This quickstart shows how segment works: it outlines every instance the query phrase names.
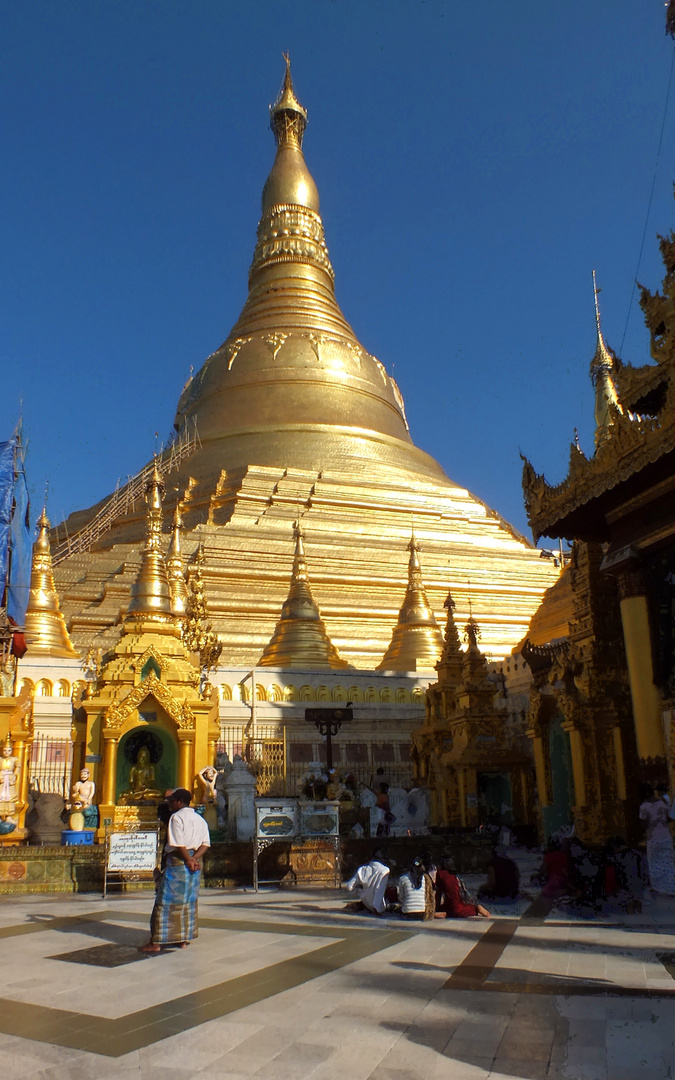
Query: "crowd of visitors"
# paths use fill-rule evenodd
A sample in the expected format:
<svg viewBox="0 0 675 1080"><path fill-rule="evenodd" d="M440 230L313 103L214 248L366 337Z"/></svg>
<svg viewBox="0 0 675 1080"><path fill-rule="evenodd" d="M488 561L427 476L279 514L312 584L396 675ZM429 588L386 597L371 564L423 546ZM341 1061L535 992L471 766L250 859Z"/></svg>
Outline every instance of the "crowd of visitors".
<svg viewBox="0 0 675 1080"><path fill-rule="evenodd" d="M344 887L357 898L347 905L348 910L357 911L366 910L379 915L389 912L399 912L403 918L414 920L427 920L438 918L490 917L490 912L477 900L490 899L497 903L512 901L519 897L519 874L517 866L501 849L495 847L488 869L488 879L480 889L477 898L472 896L457 870L451 856L445 854L438 866L429 850L417 855L402 869L395 884L390 880L391 870L390 860L381 848L367 864L360 866Z"/></svg>

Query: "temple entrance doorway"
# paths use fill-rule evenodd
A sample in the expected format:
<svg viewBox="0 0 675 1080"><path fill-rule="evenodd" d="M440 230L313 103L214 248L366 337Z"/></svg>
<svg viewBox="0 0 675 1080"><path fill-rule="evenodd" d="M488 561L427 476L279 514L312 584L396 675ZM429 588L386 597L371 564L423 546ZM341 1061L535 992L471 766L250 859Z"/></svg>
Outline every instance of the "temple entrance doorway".
<svg viewBox="0 0 675 1080"><path fill-rule="evenodd" d="M514 822L513 817L512 792L511 777L509 772L480 772L477 777L478 798L480 810L481 823L486 824L512 826Z"/></svg>
<svg viewBox="0 0 675 1080"><path fill-rule="evenodd" d="M132 787L132 770L146 769L147 787L155 789L162 793L177 786L177 747L175 739L166 731L158 726L144 724L127 732L120 741L117 759L116 792L116 801Z"/></svg>
<svg viewBox="0 0 675 1080"><path fill-rule="evenodd" d="M574 803L574 792L570 742L569 735L562 727L562 717L558 714L552 719L549 729L549 757L550 767L551 801L549 805L542 807L544 832L547 839L561 828L572 825L572 807Z"/></svg>

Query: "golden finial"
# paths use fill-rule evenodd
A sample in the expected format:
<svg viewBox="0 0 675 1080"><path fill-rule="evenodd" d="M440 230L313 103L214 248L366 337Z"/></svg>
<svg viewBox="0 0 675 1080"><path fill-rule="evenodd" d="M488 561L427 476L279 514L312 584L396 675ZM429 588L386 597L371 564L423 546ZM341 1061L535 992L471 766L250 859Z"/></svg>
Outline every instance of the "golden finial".
<svg viewBox="0 0 675 1080"><path fill-rule="evenodd" d="M50 523L44 506L38 522L38 534L33 547L29 598L25 618L25 636L29 656L44 655L58 657L73 657L78 655L71 642L60 607L54 581L49 534Z"/></svg>
<svg viewBox="0 0 675 1080"><path fill-rule="evenodd" d="M462 654L460 641L454 617L455 603L451 593L449 592L443 606L447 609L447 616L443 648L440 659L436 667L440 683L446 686L450 684L457 686L461 677L462 663Z"/></svg>
<svg viewBox="0 0 675 1080"><path fill-rule="evenodd" d="M315 183L307 167L302 150L302 143L307 121L307 112L294 95L289 58L285 54L286 70L282 89L274 105L270 107L270 124L277 146L276 158L262 192L262 211L263 219L259 233L259 244L262 237L267 236L267 225L274 229L273 224L267 222L265 215L282 212L282 207L299 206L318 215L319 211L319 194ZM316 253L328 273L333 275L324 242L322 251ZM322 231L320 220L318 224Z"/></svg>
<svg viewBox="0 0 675 1080"><path fill-rule="evenodd" d="M288 53L284 53L283 58L286 64L282 87L276 101L270 108L270 125L273 132L278 146L285 142L290 142L301 148L303 137L307 122L307 111L299 102L294 93L291 71L290 58Z"/></svg>
<svg viewBox="0 0 675 1080"><path fill-rule="evenodd" d="M391 641L377 670L409 671L435 669L443 648L443 637L430 605L423 585L419 553L421 549L413 530L407 548L410 553L408 568L408 583L403 604L400 610L397 624L394 628Z"/></svg>
<svg viewBox="0 0 675 1080"><path fill-rule="evenodd" d="M127 614L128 620L147 619L164 623L172 620L171 597L167 573L167 567L162 548L161 535L163 515L162 504L165 488L157 459L154 459L152 471L146 486L146 540L142 555L139 573L131 591L131 600Z"/></svg>
<svg viewBox="0 0 675 1080"><path fill-rule="evenodd" d="M347 662L341 659L326 631L319 609L312 596L307 570L303 537L298 521L294 525L295 545L290 587L274 632L259 661L257 666L274 667L291 667L318 670L328 670L348 667Z"/></svg>
<svg viewBox="0 0 675 1080"><path fill-rule="evenodd" d="M174 514L172 534L167 555L167 570L171 600L171 609L173 614L181 618L185 615L187 608L187 587L185 577L185 568L181 548L180 533L183 527L180 501L177 501Z"/></svg>
<svg viewBox="0 0 675 1080"><path fill-rule="evenodd" d="M598 298L600 290L597 286L595 269L592 271L596 328L596 349L590 364L590 373L592 382L596 389L595 402L595 418L596 422L595 443L597 449L610 437L616 410L622 412L614 379L616 358L606 344L602 333Z"/></svg>

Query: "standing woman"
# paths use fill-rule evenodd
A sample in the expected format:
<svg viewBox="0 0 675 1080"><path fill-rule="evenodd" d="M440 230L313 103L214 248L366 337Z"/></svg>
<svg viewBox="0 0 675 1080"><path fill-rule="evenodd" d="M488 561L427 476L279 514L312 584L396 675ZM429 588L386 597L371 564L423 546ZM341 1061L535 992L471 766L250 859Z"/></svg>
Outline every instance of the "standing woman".
<svg viewBox="0 0 675 1080"><path fill-rule="evenodd" d="M668 824L669 807L656 793L650 784L644 784L642 790L643 800L640 807L639 816L645 827L646 833L646 850L650 885L653 890L668 895L675 895L675 852Z"/></svg>

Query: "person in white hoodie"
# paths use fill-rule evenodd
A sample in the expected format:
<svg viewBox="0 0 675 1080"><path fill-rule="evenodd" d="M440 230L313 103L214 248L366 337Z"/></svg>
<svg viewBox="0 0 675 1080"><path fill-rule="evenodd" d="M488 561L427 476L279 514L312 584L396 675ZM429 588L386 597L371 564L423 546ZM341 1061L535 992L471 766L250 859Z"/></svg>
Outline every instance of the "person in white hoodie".
<svg viewBox="0 0 675 1080"><path fill-rule="evenodd" d="M353 877L343 885L346 890L355 894L357 903L350 909L358 911L362 907L374 914L381 915L386 911L385 891L387 886L390 870L382 850L377 850L369 862L359 867Z"/></svg>

